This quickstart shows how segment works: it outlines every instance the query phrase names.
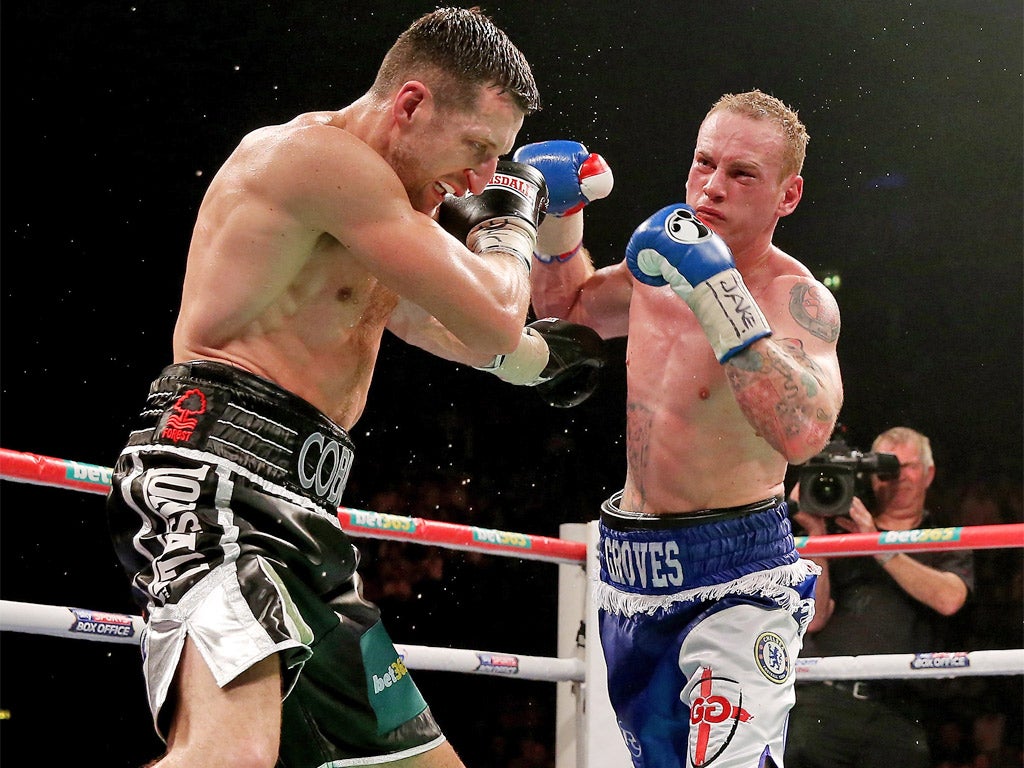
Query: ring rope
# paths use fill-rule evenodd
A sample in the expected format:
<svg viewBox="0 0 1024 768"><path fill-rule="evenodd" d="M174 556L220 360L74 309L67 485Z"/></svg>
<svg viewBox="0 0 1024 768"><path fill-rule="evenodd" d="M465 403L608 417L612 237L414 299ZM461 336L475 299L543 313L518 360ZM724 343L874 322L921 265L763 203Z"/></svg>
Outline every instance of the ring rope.
<svg viewBox="0 0 1024 768"><path fill-rule="evenodd" d="M583 542L564 540L339 507L338 515L342 528L354 536L404 539L447 547L573 564L586 562L586 546ZM797 658L794 671L800 680L863 679L869 676L886 678L1024 674L1024 649L808 658ZM1013 547L1024 543L1024 524L987 526L795 538L798 547L804 555L850 556L889 551ZM535 680L584 682L586 669L582 659L542 657L484 651L395 644L408 668L518 677ZM142 617L83 609L0 600L0 630L104 641L138 644L144 624ZM109 493L112 472L110 468L0 448L0 479L103 494Z"/></svg>
<svg viewBox="0 0 1024 768"><path fill-rule="evenodd" d="M949 652L797 658L794 667L798 680L933 678L963 676L1024 675L1024 649ZM529 680L583 682L586 676L582 659L543 657L475 650L396 644L395 646L408 668L415 669L515 677ZM0 600L0 630L69 638L139 645L144 619L140 616L103 612L85 609Z"/></svg>
<svg viewBox="0 0 1024 768"><path fill-rule="evenodd" d="M477 650L394 644L407 667L414 669L482 674L533 680L583 682L585 674L582 659L544 657ZM69 607L0 600L0 630L78 639L138 645L145 620L140 616Z"/></svg>
<svg viewBox="0 0 1024 768"><path fill-rule="evenodd" d="M442 547L565 564L583 564L586 558L585 543L556 538L448 523L420 518L374 512L341 506L337 510L342 529L351 536L405 540ZM111 468L0 448L0 479L102 494L109 493L112 474Z"/></svg>
<svg viewBox="0 0 1024 768"><path fill-rule="evenodd" d="M375 512L340 506L337 515L344 531L354 537L398 539L448 548L567 564L583 564L586 559L586 545L582 542ZM797 550L805 557L835 557L862 556L894 552L1011 548L1024 546L1024 523L954 527L808 537L794 537ZM112 472L111 468L0 448L0 479L102 494L109 492Z"/></svg>

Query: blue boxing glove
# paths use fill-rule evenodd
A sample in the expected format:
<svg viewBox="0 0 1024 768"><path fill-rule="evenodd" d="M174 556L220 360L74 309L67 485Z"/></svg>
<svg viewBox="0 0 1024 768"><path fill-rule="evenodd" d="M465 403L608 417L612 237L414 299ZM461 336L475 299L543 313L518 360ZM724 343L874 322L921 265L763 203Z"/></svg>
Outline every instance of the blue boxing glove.
<svg viewBox="0 0 1024 768"><path fill-rule="evenodd" d="M709 340L719 362L724 363L759 339L771 335L772 331L766 319L746 287L726 243L698 219L689 205L678 204L662 208L636 229L627 246L626 261L636 279L651 286L669 285L691 308Z"/></svg>
<svg viewBox="0 0 1024 768"><path fill-rule="evenodd" d="M609 196L615 181L610 168L602 156L589 152L585 146L579 142L564 140L552 140L525 145L514 152L513 160L533 166L542 173L548 186L549 200L547 213L559 218L578 212L590 202Z"/></svg>

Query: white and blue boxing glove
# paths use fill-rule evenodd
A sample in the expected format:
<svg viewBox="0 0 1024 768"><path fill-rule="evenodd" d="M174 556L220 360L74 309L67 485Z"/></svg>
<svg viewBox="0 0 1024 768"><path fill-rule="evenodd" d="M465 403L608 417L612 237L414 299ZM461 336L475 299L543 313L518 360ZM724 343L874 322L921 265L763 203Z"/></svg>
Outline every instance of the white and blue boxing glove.
<svg viewBox="0 0 1024 768"><path fill-rule="evenodd" d="M633 275L641 282L655 286L669 285L691 308L709 340L719 362L724 363L757 340L771 335L772 331L764 315L746 287L725 242L697 218L692 208L684 203L663 207L637 228L631 237L626 250L626 261Z"/></svg>
<svg viewBox="0 0 1024 768"><path fill-rule="evenodd" d="M582 143L565 140L553 140L525 145L515 152L516 161L529 165L540 172L547 183L550 198L547 213L554 219L565 219L569 228L555 231L561 233L552 241L549 233L548 248L554 243L560 243L557 247L574 246L563 252L535 252L535 257L542 263L563 263L575 256L582 246L582 217L569 218L591 202L609 196L614 182L612 171L602 156L589 152Z"/></svg>
<svg viewBox="0 0 1024 768"><path fill-rule="evenodd" d="M615 180L608 165L601 156L587 151L587 147L577 141L557 140L521 145L512 157L515 162L533 166L544 175L544 180L548 182L548 215L560 218L584 209L587 204L609 196Z"/></svg>
<svg viewBox="0 0 1024 768"><path fill-rule="evenodd" d="M611 169L601 155L589 152L582 143L565 140L552 140L522 146L513 154L513 160L530 165L542 173L547 183L549 198L547 213L559 218L578 212L591 202L608 196L612 190L614 179Z"/></svg>

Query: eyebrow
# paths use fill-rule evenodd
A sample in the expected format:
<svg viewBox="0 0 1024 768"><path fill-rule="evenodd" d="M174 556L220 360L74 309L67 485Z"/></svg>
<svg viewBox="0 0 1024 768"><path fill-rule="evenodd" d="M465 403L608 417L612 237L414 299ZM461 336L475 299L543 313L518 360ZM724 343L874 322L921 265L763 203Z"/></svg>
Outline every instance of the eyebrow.
<svg viewBox="0 0 1024 768"><path fill-rule="evenodd" d="M741 170L759 173L763 173L764 167L756 162L745 160L739 160L729 165L730 168L734 170Z"/></svg>
<svg viewBox="0 0 1024 768"><path fill-rule="evenodd" d="M505 154L512 149L503 152L502 149L492 138L481 133L471 133L466 136L469 142L481 145L487 150L496 152L499 156Z"/></svg>
<svg viewBox="0 0 1024 768"><path fill-rule="evenodd" d="M726 163L728 168L735 169L763 171L763 166L754 160L742 158L735 160L731 160ZM697 147L694 154L696 159L705 159L713 161L715 160L714 156L710 153ZM721 160L716 163L722 165Z"/></svg>

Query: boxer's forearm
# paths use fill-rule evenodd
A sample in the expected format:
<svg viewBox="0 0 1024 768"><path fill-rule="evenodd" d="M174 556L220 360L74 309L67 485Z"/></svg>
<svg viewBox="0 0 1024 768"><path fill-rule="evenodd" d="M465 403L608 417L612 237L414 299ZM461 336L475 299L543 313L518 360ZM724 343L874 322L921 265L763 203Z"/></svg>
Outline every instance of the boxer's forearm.
<svg viewBox="0 0 1024 768"><path fill-rule="evenodd" d="M574 257L582 245L584 225L582 212L560 218L547 216L540 226L538 232L535 257L540 261L546 263L554 261L565 262Z"/></svg>
<svg viewBox="0 0 1024 768"><path fill-rule="evenodd" d="M724 369L737 403L751 425L763 439L792 464L803 463L827 442L833 430L842 402L842 392L802 349L799 344L787 339L764 338L729 360Z"/></svg>

